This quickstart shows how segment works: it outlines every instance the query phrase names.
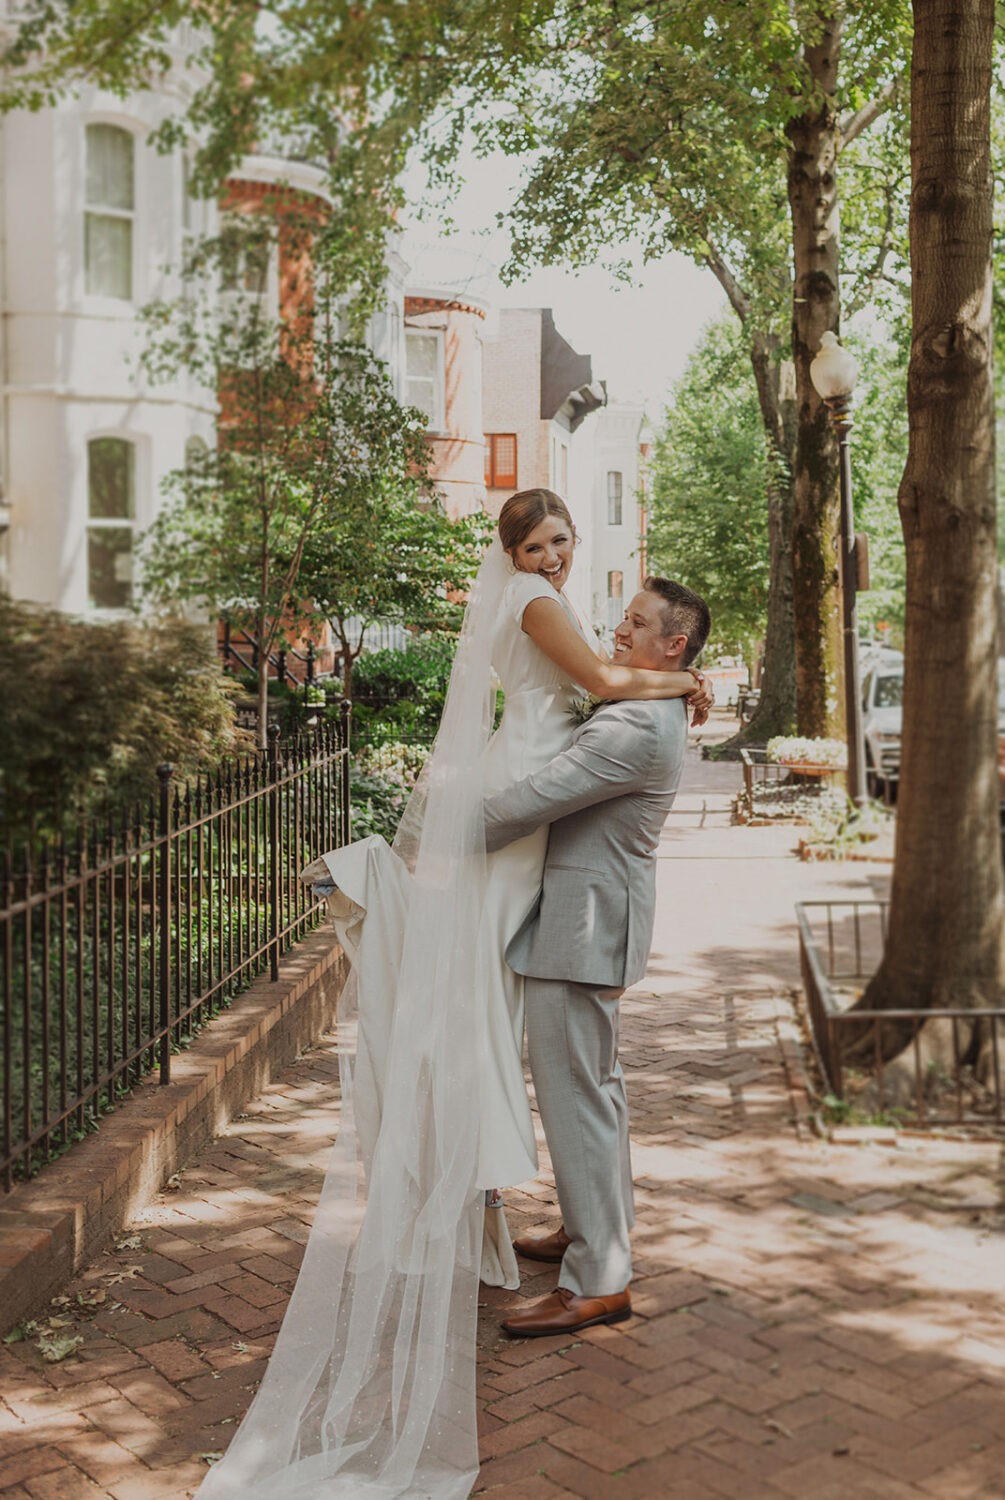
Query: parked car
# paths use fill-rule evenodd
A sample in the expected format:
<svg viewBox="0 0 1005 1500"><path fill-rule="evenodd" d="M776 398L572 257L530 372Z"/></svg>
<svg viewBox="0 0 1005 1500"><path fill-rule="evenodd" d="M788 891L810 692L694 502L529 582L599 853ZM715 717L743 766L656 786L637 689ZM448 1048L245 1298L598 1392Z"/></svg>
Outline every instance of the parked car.
<svg viewBox="0 0 1005 1500"><path fill-rule="evenodd" d="M891 795L899 778L901 751L903 685L903 658L901 653L884 651L868 658L862 684L864 732L868 791L874 796L882 790L887 796ZM998 664L998 768L1003 826L1005 830L1005 658L1000 658Z"/></svg>
<svg viewBox="0 0 1005 1500"><path fill-rule="evenodd" d="M903 659L900 653L885 652L870 659L862 684L863 714L867 785L870 795L877 796L882 791L889 799L899 777L901 751L903 685Z"/></svg>

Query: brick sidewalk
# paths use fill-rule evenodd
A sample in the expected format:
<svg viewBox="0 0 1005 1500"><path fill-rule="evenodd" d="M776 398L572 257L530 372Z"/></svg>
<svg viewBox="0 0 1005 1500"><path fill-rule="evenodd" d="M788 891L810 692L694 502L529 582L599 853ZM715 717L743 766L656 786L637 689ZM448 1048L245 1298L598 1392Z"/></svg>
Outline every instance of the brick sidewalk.
<svg viewBox="0 0 1005 1500"><path fill-rule="evenodd" d="M796 981L792 900L839 891L871 892L886 876L879 867L803 867L791 857L792 830L729 828L725 809L734 771L694 763L668 830L661 863L660 918L649 976L625 1001L624 1055L631 1082L639 1214L633 1321L568 1340L505 1341L496 1336L499 1311L521 1295L486 1290L479 1343L483 1465L478 1492L519 1500L627 1497L681 1500L930 1496L943 1500L1005 1496L1005 1250L1000 1151L989 1143L908 1142L895 1149L825 1145L797 1126L799 1072L791 1070L793 1026L785 992ZM328 1042L303 1057L145 1213L122 1242L67 1289L50 1335L83 1339L69 1359L46 1365L33 1338L0 1350L0 1492L9 1500L182 1500L194 1491L209 1455L224 1449L261 1373L296 1270L334 1125L335 1058ZM514 1230L555 1224L553 1187L546 1171L528 1191L508 1195ZM551 1290L555 1271L528 1266L522 1296Z"/></svg>

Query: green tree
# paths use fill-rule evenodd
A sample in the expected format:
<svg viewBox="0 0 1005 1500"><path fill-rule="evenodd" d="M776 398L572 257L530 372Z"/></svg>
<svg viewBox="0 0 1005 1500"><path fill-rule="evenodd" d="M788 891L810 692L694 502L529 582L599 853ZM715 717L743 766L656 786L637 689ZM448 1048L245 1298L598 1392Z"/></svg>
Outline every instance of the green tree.
<svg viewBox="0 0 1005 1500"><path fill-rule="evenodd" d="M362 650L367 627L381 620L426 628L459 628L462 609L459 598L474 576L487 537L486 520L481 516L449 520L438 499L424 495L418 475L389 467L336 506L329 506L305 542L299 575L298 591L329 621L341 648L344 695L351 699L353 667Z"/></svg>
<svg viewBox="0 0 1005 1500"><path fill-rule="evenodd" d="M167 379L181 366L221 395L217 445L168 477L170 499L147 534L141 560L144 596L158 602L189 602L251 630L258 644L259 736L265 744L269 655L283 633L310 613L299 579L305 548L315 529L340 527L344 513L358 514L367 497L394 488L413 502L427 492L427 448L421 414L400 407L385 370L363 347L337 339L338 309L329 306L324 225L291 212L284 210L226 222L220 235L193 248L185 268L185 295L175 303L150 305L143 314L149 336L143 362L152 380ZM284 254L314 267L312 285L298 287L297 299L277 317L267 305L265 267L279 252L281 240Z"/></svg>
<svg viewBox="0 0 1005 1500"><path fill-rule="evenodd" d="M653 451L649 543L654 568L677 574L713 601L715 641L734 650L739 642L747 654L755 656L764 635L768 590L770 540L766 504L774 455L766 444L756 387L738 324L732 318L709 326L676 385ZM859 600L860 622L866 631L884 621L899 638L904 619L904 550L896 497L907 448L907 428L903 389L907 362L899 344L874 323L867 334L847 339L859 361L852 454L856 525L870 539L871 587Z"/></svg>
<svg viewBox="0 0 1005 1500"><path fill-rule="evenodd" d="M749 661L757 658L763 645L769 578L769 543L766 499L770 463L756 390L738 324L731 318L711 325L690 357L681 380L677 382L655 443L651 467L648 553L653 571L680 578L712 602L715 647L735 652L739 646Z"/></svg>
<svg viewBox="0 0 1005 1500"><path fill-rule="evenodd" d="M800 727L807 733L825 732L840 701L841 662L836 608L838 508L837 453L828 413L812 387L808 370L823 331L838 326L838 161L890 106L904 65L908 10L905 0L870 5L757 3L646 5L622 13L591 0L527 12L522 5L494 7L495 21L477 8L457 20L445 5L438 8L437 52L409 62L424 83L451 50L451 26L483 31L478 59L465 63L464 99L485 141L500 139L505 149L526 154L529 163L522 192L509 217L514 231L514 270L532 261L582 261L610 244L612 224L639 235L647 256L678 248L713 268L746 332L767 439L773 451L771 507L773 581L768 637L784 642L791 591L796 651L795 689ZM443 132L429 149L440 166L454 144ZM796 373L790 410L783 361L790 352ZM398 91L419 94L406 77ZM790 670L782 649L780 677Z"/></svg>
<svg viewBox="0 0 1005 1500"><path fill-rule="evenodd" d="M780 460L772 466L772 588L768 614L768 655L787 685L791 674L790 590L798 651L795 676L800 728L812 734L831 727L832 705L842 701L836 615L837 459L828 413L812 388L808 368L823 331L838 328L838 163L846 151L890 106L905 68L909 0L718 0L650 0L621 11L600 0L479 0L460 9L448 0L393 6L349 0L305 0L293 7L267 1L252 12L232 1L203 12L205 81L198 85L188 119L201 133L204 170L218 175L266 129L295 125L306 151L330 162L335 209L346 253L377 243L396 201L396 181L409 149L419 144L437 185L448 187L459 141L470 128L484 150L501 148L528 160L523 189L508 218L514 233L513 272L533 263L578 263L634 233L649 257L679 249L714 269L746 331L768 440ZM25 21L10 57L6 102L37 105L84 72L121 91L163 65L172 28L184 16L178 0L166 0L152 11L133 0L82 0L70 10L47 0ZM794 414L785 408L781 363L790 345L795 371ZM760 714L767 716L775 695L766 691Z"/></svg>

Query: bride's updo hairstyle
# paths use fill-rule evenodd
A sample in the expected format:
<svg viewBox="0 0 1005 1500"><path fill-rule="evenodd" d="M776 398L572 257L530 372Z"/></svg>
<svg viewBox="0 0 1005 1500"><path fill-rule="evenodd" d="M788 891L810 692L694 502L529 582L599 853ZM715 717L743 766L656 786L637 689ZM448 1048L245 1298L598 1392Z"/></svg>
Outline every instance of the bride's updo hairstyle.
<svg viewBox="0 0 1005 1500"><path fill-rule="evenodd" d="M551 516L560 517L568 526L575 537L575 528L571 515L565 501L555 492L540 487L516 493L504 503L498 518L498 532L502 546L515 563L515 550L544 520Z"/></svg>

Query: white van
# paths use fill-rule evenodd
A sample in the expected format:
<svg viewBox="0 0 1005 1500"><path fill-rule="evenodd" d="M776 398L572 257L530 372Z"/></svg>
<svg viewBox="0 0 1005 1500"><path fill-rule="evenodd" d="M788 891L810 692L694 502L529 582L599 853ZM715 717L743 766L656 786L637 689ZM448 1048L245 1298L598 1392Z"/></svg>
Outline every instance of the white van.
<svg viewBox="0 0 1005 1500"><path fill-rule="evenodd" d="M881 658L873 658L869 663L862 682L863 730L865 745L867 787L870 795L875 796L881 792L889 796L899 777L901 750L903 687L903 657L898 653L884 652Z"/></svg>

